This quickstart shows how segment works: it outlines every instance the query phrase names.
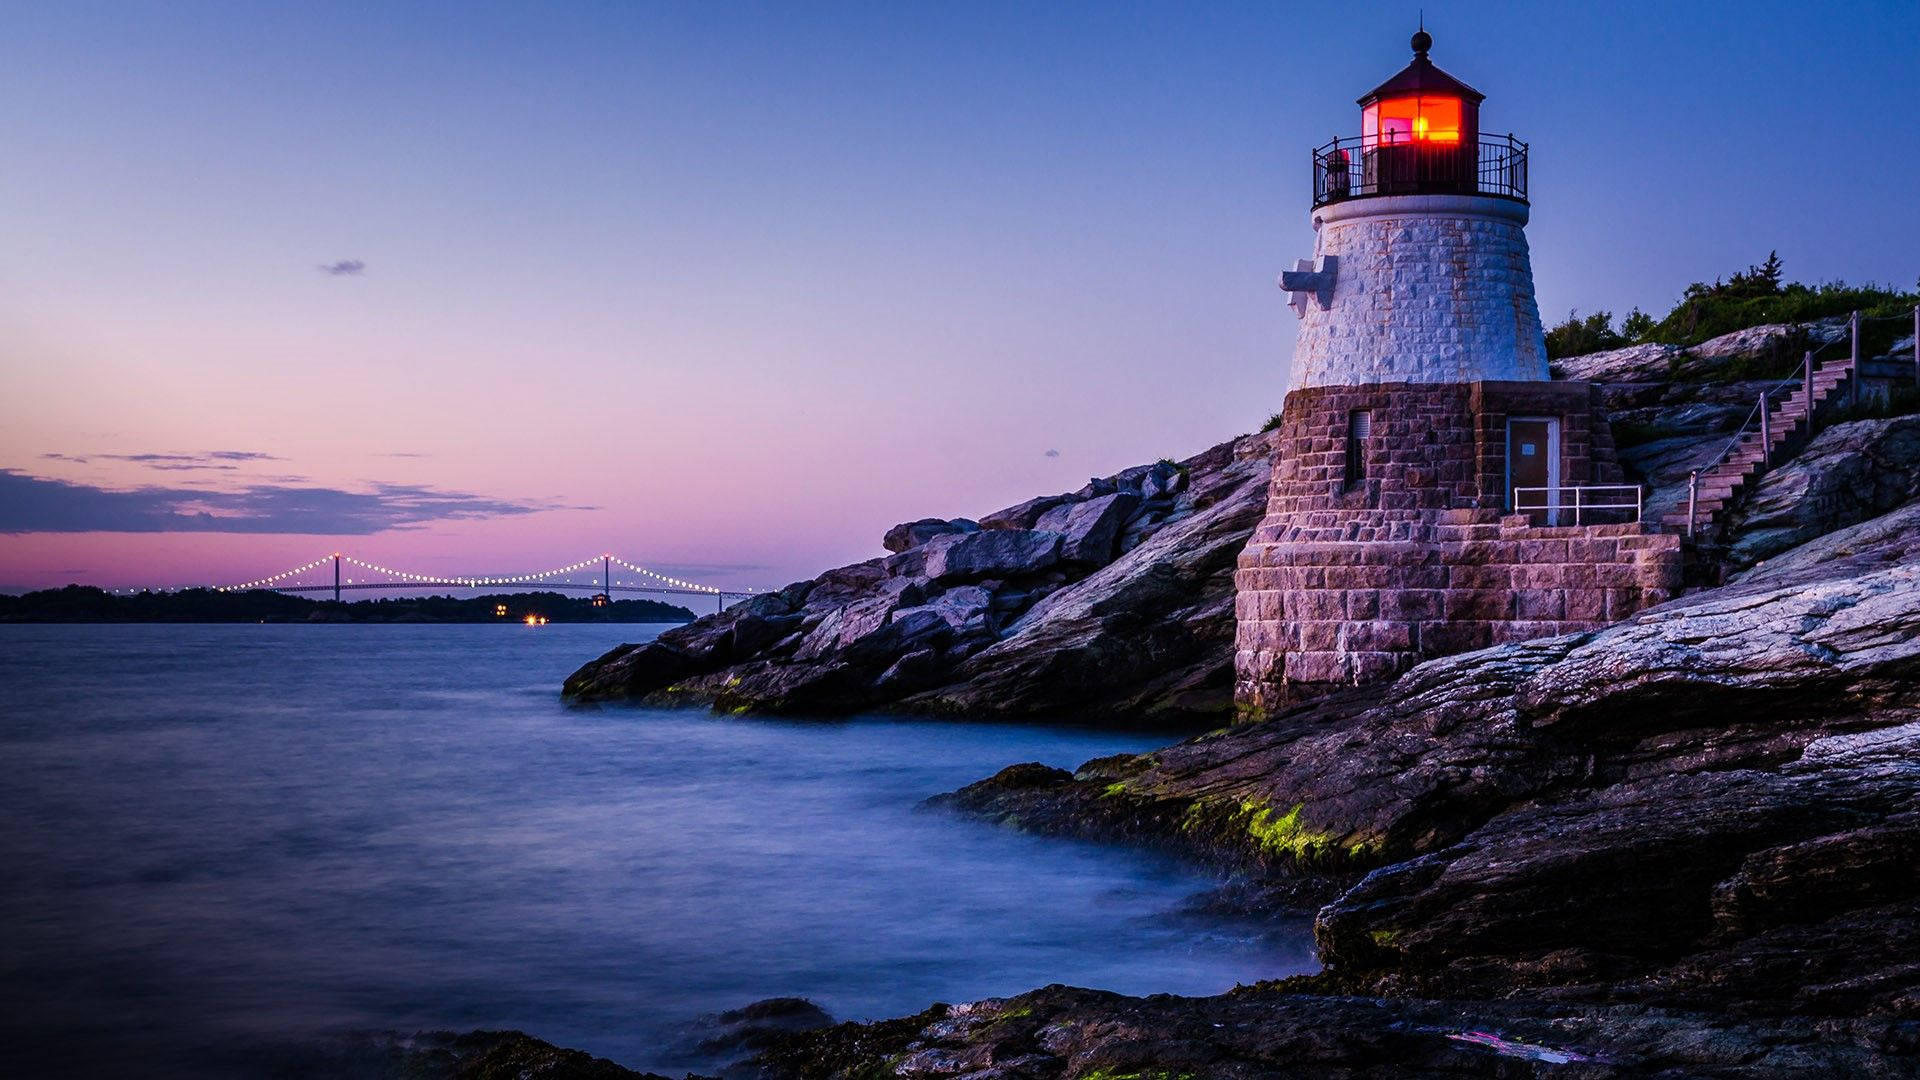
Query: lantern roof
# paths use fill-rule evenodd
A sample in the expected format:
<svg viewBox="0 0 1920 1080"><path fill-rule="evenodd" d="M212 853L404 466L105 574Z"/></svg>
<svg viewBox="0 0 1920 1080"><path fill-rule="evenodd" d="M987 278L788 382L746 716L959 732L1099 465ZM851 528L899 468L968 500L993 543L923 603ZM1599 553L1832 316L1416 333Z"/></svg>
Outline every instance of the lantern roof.
<svg viewBox="0 0 1920 1080"><path fill-rule="evenodd" d="M1358 104L1364 107L1385 98L1430 95L1455 96L1475 106L1484 100L1484 95L1439 68L1430 61L1427 54L1432 42L1431 36L1422 28L1413 36L1411 43L1415 53L1413 61L1394 76L1359 99Z"/></svg>

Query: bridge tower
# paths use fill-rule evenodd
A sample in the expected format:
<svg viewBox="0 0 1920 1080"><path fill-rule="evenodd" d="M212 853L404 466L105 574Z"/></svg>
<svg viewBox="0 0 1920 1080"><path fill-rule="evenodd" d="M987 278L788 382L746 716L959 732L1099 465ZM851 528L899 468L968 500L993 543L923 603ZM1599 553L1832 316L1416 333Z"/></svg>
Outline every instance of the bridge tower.
<svg viewBox="0 0 1920 1080"><path fill-rule="evenodd" d="M1432 64L1424 28L1412 38L1413 60L1361 98L1361 136L1336 139L1313 151L1315 255L1281 276L1300 324L1277 440L1267 514L1241 557L1237 576L1236 699L1250 713L1333 688L1388 678L1424 658L1602 624L1669 595L1679 584L1678 537L1647 534L1637 522L1637 490L1621 487L1611 436L1593 386L1550 381L1524 229L1528 219L1528 146L1511 135L1488 137L1480 129L1481 93Z"/></svg>

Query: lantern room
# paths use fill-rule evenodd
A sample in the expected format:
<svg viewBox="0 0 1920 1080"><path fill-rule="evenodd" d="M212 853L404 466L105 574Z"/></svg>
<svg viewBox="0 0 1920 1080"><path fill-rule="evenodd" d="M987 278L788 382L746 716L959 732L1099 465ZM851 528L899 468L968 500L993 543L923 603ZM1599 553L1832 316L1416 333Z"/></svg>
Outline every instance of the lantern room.
<svg viewBox="0 0 1920 1080"><path fill-rule="evenodd" d="M1511 136L1487 140L1480 138L1479 109L1485 95L1437 67L1428 56L1433 39L1423 28L1412 37L1413 59L1404 69L1357 100L1362 109L1361 137L1337 139L1315 152L1315 206L1354 197L1435 193L1487 194L1526 201L1526 147Z"/></svg>
<svg viewBox="0 0 1920 1080"><path fill-rule="evenodd" d="M1477 140L1479 107L1484 95L1435 66L1427 56L1433 39L1422 29L1413 36L1414 59L1406 68L1361 98L1363 142L1379 147L1420 146L1444 150L1473 144Z"/></svg>

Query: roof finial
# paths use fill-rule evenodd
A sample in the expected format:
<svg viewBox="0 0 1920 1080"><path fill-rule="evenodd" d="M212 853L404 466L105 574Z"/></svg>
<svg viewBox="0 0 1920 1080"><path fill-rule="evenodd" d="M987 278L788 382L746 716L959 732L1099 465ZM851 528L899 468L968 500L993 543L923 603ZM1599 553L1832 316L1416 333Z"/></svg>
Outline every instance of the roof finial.
<svg viewBox="0 0 1920 1080"><path fill-rule="evenodd" d="M1419 28L1411 40L1411 44L1417 59L1425 60L1432 43L1432 38L1424 29L1424 12L1422 8L1420 16Z"/></svg>

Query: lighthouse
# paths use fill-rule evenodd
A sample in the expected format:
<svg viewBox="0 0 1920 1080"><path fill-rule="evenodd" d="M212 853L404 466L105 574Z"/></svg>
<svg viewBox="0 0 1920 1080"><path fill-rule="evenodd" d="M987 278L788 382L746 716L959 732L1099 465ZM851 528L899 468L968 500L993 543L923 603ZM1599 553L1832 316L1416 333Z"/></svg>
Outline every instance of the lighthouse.
<svg viewBox="0 0 1920 1080"><path fill-rule="evenodd" d="M1360 99L1360 133L1313 149L1312 254L1281 275L1281 286L1300 323L1275 445L1275 466L1265 516L1240 558L1237 574L1236 698L1248 715L1332 689L1388 678L1425 659L1495 644L1597 627L1671 596L1680 587L1680 540L1639 522L1639 490L1623 482L1596 387L1550 379L1527 246L1529 145L1510 135L1484 135L1480 111L1486 96L1432 63L1432 37L1423 29L1412 37L1413 60Z"/></svg>

